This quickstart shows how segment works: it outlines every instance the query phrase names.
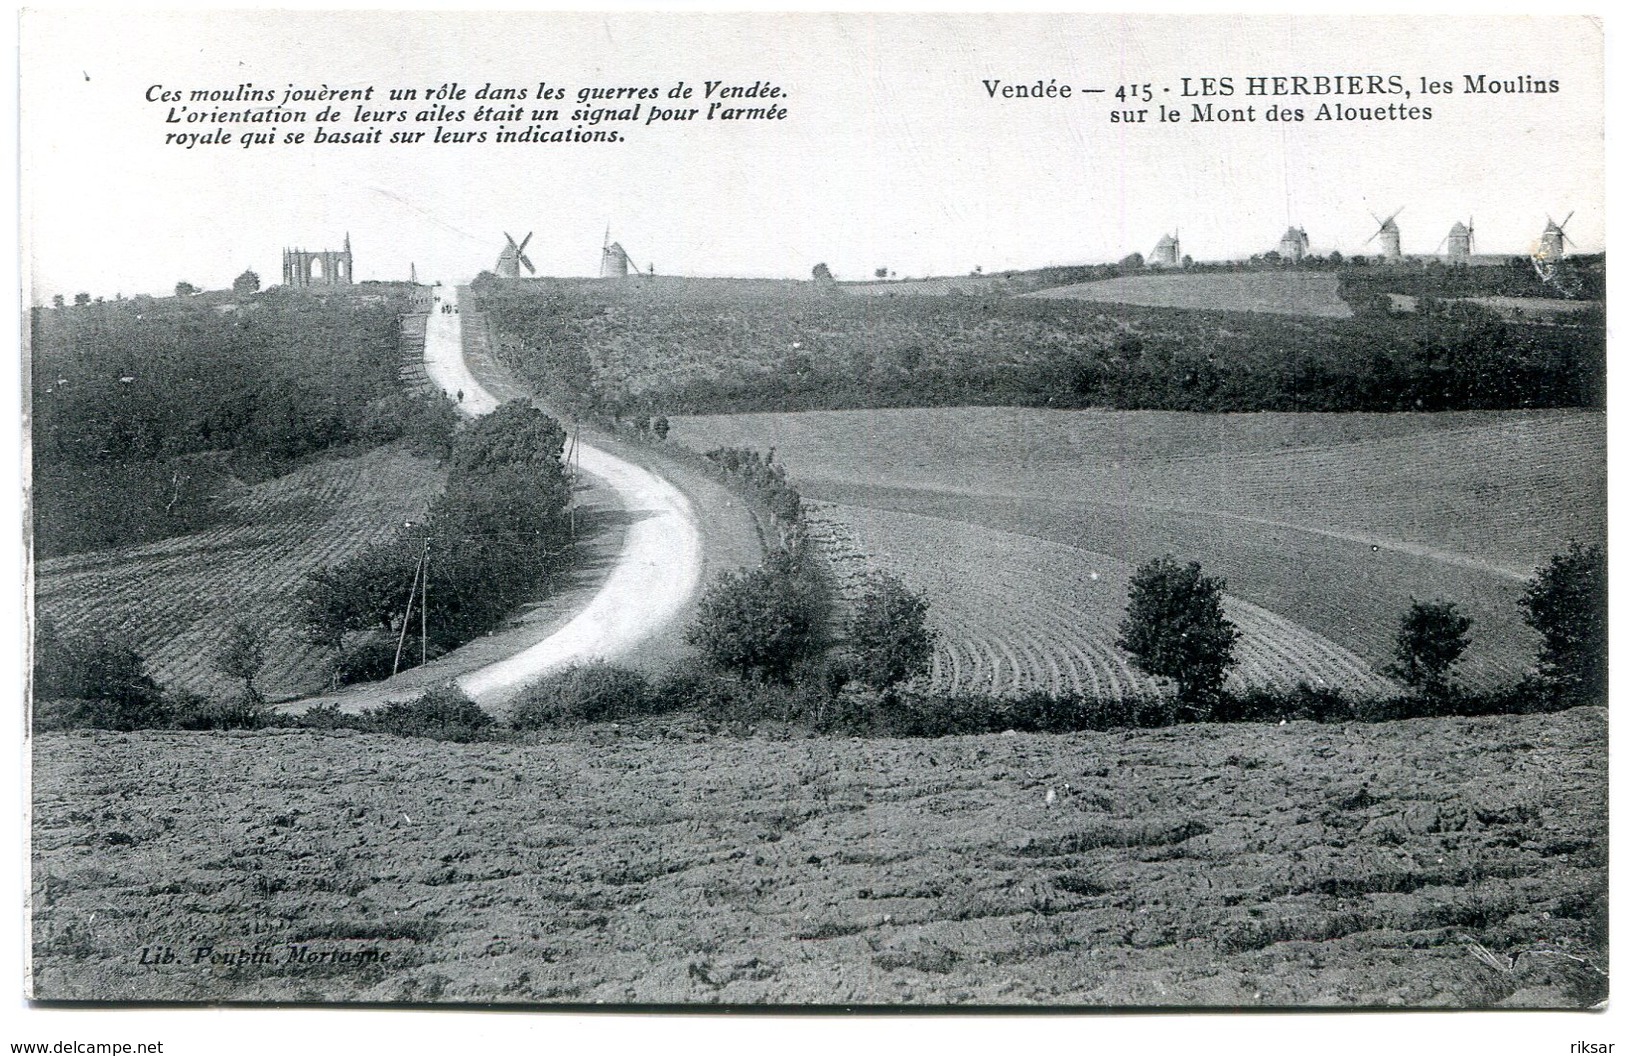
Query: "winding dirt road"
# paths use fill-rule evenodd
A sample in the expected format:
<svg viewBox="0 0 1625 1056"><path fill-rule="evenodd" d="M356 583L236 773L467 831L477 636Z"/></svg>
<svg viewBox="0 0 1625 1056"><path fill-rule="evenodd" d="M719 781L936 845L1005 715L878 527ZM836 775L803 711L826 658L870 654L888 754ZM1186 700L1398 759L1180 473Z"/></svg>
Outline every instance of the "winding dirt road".
<svg viewBox="0 0 1625 1056"><path fill-rule="evenodd" d="M579 445L578 467L613 490L627 513L629 521L622 550L602 586L582 611L541 641L509 657L461 675L455 682L483 706L503 705L528 683L571 664L596 658L617 659L658 632L684 609L700 581L703 560L700 536L692 505L676 487L645 469L584 443ZM460 392L459 410L470 417L491 412L501 402L478 381L463 358L461 312L441 310L442 301L457 308L457 292L447 291L430 311L425 340L425 368L432 382L454 397Z"/></svg>

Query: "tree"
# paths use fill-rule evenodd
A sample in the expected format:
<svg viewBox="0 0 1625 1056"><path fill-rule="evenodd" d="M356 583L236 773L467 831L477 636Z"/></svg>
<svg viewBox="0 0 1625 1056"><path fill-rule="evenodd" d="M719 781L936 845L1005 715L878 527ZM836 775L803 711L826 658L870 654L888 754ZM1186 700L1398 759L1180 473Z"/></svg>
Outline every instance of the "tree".
<svg viewBox="0 0 1625 1056"><path fill-rule="evenodd" d="M1607 698L1607 572L1604 551L1599 545L1584 546L1572 541L1567 552L1556 555L1538 572L1520 600L1526 622L1543 638L1538 657L1541 675L1559 699L1569 703L1600 703Z"/></svg>
<svg viewBox="0 0 1625 1056"><path fill-rule="evenodd" d="M1128 608L1119 630L1118 647L1129 653L1135 666L1151 675L1175 680L1181 705L1199 719L1210 715L1241 634L1222 611L1224 580L1202 575L1198 562L1181 564L1167 555L1139 567L1130 582Z"/></svg>
<svg viewBox="0 0 1625 1056"><path fill-rule="evenodd" d="M252 269L246 270L233 281L233 291L240 296L247 296L259 291L261 287L260 277Z"/></svg>
<svg viewBox="0 0 1625 1056"><path fill-rule="evenodd" d="M1142 270L1145 266L1145 261L1143 255L1138 252L1133 252L1123 258L1119 263L1119 267L1125 271L1135 271Z"/></svg>
<svg viewBox="0 0 1625 1056"><path fill-rule="evenodd" d="M899 578L887 572L879 572L871 577L866 591L857 603L847 628L847 637L853 656L853 673L857 679L876 689L885 690L927 671L939 635L925 624L930 603L923 593L912 590Z"/></svg>
<svg viewBox="0 0 1625 1056"><path fill-rule="evenodd" d="M1395 644L1395 659L1385 672L1414 690L1428 696L1440 695L1448 688L1450 670L1471 642L1467 633L1473 622L1470 617L1458 612L1453 602L1418 602L1413 599L1411 607L1404 617Z"/></svg>
<svg viewBox="0 0 1625 1056"><path fill-rule="evenodd" d="M475 472L510 467L538 471L550 476L562 474L561 457L566 439L565 430L553 419L523 400L509 400L494 411L469 424L458 437L452 463L453 472Z"/></svg>
<svg viewBox="0 0 1625 1056"><path fill-rule="evenodd" d="M831 271L827 264L822 262L814 266L812 273L814 279L823 282L833 281L833 276Z"/></svg>
<svg viewBox="0 0 1625 1056"><path fill-rule="evenodd" d="M59 309L65 307L65 299L63 294L58 293L53 296L52 301L53 307Z"/></svg>
<svg viewBox="0 0 1625 1056"><path fill-rule="evenodd" d="M886 267L880 267L875 269L874 275L878 279L886 279L890 270Z"/></svg>
<svg viewBox="0 0 1625 1056"><path fill-rule="evenodd" d="M175 295L182 298L190 296L199 292L198 288L186 281L179 281L175 287Z"/></svg>
<svg viewBox="0 0 1625 1056"><path fill-rule="evenodd" d="M75 294L74 303L77 306L89 305L91 299L89 292L82 292Z"/></svg>
<svg viewBox="0 0 1625 1056"><path fill-rule="evenodd" d="M812 654L815 647L816 617L812 591L801 578L784 569L762 567L747 571L725 571L700 599L695 619L685 636L688 643L697 647L714 667L735 672L752 679L786 681L797 662Z"/></svg>
<svg viewBox="0 0 1625 1056"><path fill-rule="evenodd" d="M223 676L244 682L244 701L258 702L263 699L253 683L266 663L267 633L263 628L245 618L238 618L229 626L224 642L215 657L215 667Z"/></svg>

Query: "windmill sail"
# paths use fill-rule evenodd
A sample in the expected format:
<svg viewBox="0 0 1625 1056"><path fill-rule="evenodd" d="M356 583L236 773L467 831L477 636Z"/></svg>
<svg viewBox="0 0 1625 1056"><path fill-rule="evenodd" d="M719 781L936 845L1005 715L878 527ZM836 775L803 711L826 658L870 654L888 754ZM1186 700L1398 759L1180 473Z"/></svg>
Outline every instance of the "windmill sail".
<svg viewBox="0 0 1625 1056"><path fill-rule="evenodd" d="M496 268L497 276L504 278L520 278L521 266L531 274L535 274L536 270L524 251L533 236L533 232L528 232L523 241L516 243L511 234L504 232L507 243L498 257Z"/></svg>

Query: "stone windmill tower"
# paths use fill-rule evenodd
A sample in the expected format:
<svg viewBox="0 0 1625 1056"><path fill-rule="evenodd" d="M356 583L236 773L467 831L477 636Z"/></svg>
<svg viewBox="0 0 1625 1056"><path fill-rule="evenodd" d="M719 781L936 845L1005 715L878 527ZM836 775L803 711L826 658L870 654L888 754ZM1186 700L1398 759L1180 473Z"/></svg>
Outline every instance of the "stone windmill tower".
<svg viewBox="0 0 1625 1056"><path fill-rule="evenodd" d="M1180 267L1182 258L1179 238L1177 228L1172 235L1164 235L1158 242L1152 251L1147 262L1150 266L1163 267Z"/></svg>
<svg viewBox="0 0 1625 1056"><path fill-rule="evenodd" d="M631 266L628 254L619 242L610 242L607 228L601 255L600 278L627 278Z"/></svg>
<svg viewBox="0 0 1625 1056"><path fill-rule="evenodd" d="M1555 265L1565 258L1568 247L1572 245L1572 240L1568 238L1565 228L1574 215L1572 210L1561 224L1557 224L1549 215L1547 224L1541 235L1538 255L1544 262Z"/></svg>
<svg viewBox="0 0 1625 1056"><path fill-rule="evenodd" d="M1375 213L1371 214L1379 225L1376 231L1363 244L1368 244L1374 239L1378 240L1381 255L1386 263L1398 263L1402 258L1400 235L1395 219L1403 210L1403 206L1384 219L1378 219Z"/></svg>
<svg viewBox="0 0 1625 1056"><path fill-rule="evenodd" d="M1468 224L1464 225L1458 221L1451 228L1440 245L1445 249L1445 260L1451 264L1468 264L1474 249L1474 226L1470 216Z"/></svg>
<svg viewBox="0 0 1625 1056"><path fill-rule="evenodd" d="M1283 260L1295 263L1302 261L1308 253L1309 247L1309 239L1305 230L1295 226L1290 226L1282 237L1277 249L1278 254Z"/></svg>

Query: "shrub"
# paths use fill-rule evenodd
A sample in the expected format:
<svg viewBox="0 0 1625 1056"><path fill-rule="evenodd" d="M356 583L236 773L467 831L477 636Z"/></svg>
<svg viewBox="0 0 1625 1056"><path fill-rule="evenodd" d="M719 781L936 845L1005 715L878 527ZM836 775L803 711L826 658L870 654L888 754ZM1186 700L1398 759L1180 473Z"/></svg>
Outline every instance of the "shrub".
<svg viewBox="0 0 1625 1056"><path fill-rule="evenodd" d="M273 725L278 716L257 692L245 692L223 700L208 699L194 694L180 695L172 699L172 717L169 725L176 729L193 730L259 729Z"/></svg>
<svg viewBox="0 0 1625 1056"><path fill-rule="evenodd" d="M725 571L700 599L695 620L685 637L716 667L751 679L786 681L796 665L816 651L817 609L815 592L805 578L790 570L765 566L745 572Z"/></svg>
<svg viewBox="0 0 1625 1056"><path fill-rule="evenodd" d="M577 722L590 722L630 717L650 711L654 700L648 682L640 673L599 660L583 664L573 665L527 688L518 698L510 721L517 729L537 729Z"/></svg>
<svg viewBox="0 0 1625 1056"><path fill-rule="evenodd" d="M392 701L381 708L368 711L366 715L372 728L379 732L402 736L412 736L459 742L468 742L486 738L496 721L454 685L448 683L410 701Z"/></svg>
<svg viewBox="0 0 1625 1056"><path fill-rule="evenodd" d="M555 475L562 472L561 457L566 439L565 431L554 419L522 400L511 400L468 425L457 438L452 460L454 471L460 473L479 472L500 467L526 469L540 474Z"/></svg>
<svg viewBox="0 0 1625 1056"><path fill-rule="evenodd" d="M398 642L376 636L352 647L338 658L334 668L341 685L383 680L390 677L395 671ZM414 648L400 649L399 670L405 670L417 665L420 655L419 650Z"/></svg>
<svg viewBox="0 0 1625 1056"><path fill-rule="evenodd" d="M714 718L727 718L742 710L746 693L744 685L735 677L721 673L702 659L694 658L679 661L662 674L651 690L651 710L660 712L693 711Z"/></svg>
<svg viewBox="0 0 1625 1056"><path fill-rule="evenodd" d="M414 453L438 459L449 458L453 444L453 437L460 420L453 403L437 393L418 395L393 393L375 400L366 406L359 429L361 437L370 443L381 444L403 439Z"/></svg>
<svg viewBox="0 0 1625 1056"><path fill-rule="evenodd" d="M147 673L145 661L133 647L123 642L90 642L60 638L43 625L36 644L34 693L36 723L46 723L39 728L91 727L125 731L168 725L172 712L161 688Z"/></svg>
<svg viewBox="0 0 1625 1056"><path fill-rule="evenodd" d="M924 594L910 589L897 577L885 571L872 576L865 592L857 603L847 628L847 641L852 653L851 676L875 688L885 690L928 671L938 634L925 624L929 603Z"/></svg>
<svg viewBox="0 0 1625 1056"><path fill-rule="evenodd" d="M372 728L368 716L343 712L336 703L328 702L311 706L302 714L288 720L291 724L302 728L317 729L348 729L363 730Z"/></svg>
<svg viewBox="0 0 1625 1056"><path fill-rule="evenodd" d="M850 683L832 696L819 713L811 716L809 724L819 730L873 736L911 732L919 726L911 714L911 702L901 701L894 695L889 696L870 686L860 683Z"/></svg>
<svg viewBox="0 0 1625 1056"><path fill-rule="evenodd" d="M1255 688L1239 694L1223 694L1215 704L1212 719L1217 722L1270 722L1283 720L1327 722L1348 721L1356 718L1356 704L1339 689L1300 682L1291 689L1284 691L1274 688Z"/></svg>

